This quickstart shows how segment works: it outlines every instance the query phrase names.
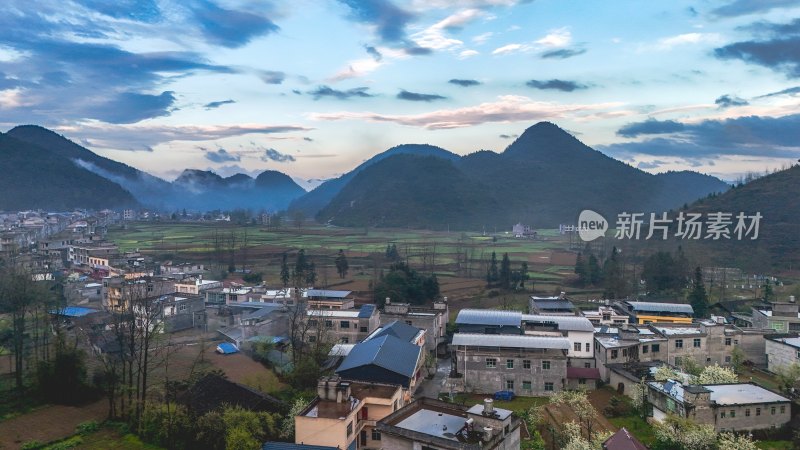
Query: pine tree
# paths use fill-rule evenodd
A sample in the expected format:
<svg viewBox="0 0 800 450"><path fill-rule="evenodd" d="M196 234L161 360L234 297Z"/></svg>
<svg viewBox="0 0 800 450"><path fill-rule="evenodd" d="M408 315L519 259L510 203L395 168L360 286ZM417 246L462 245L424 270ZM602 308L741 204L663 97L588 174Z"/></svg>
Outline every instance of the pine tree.
<svg viewBox="0 0 800 450"><path fill-rule="evenodd" d="M496 253L492 252L489 271L488 275L487 280L490 285L496 283L499 278L498 266L497 262Z"/></svg>
<svg viewBox="0 0 800 450"><path fill-rule="evenodd" d="M504 253L503 256L499 272L499 282L501 286L505 289L509 289L511 284L511 265L508 253Z"/></svg>
<svg viewBox="0 0 800 450"><path fill-rule="evenodd" d="M773 300L774 294L773 288L769 278L766 278L765 282L763 286L763 298L765 302L769 302Z"/></svg>
<svg viewBox="0 0 800 450"><path fill-rule="evenodd" d="M527 281L529 277L528 272L528 264L525 260L521 263L520 270L520 277L519 275L520 283L520 287L521 289L525 289L525 281Z"/></svg>
<svg viewBox="0 0 800 450"><path fill-rule="evenodd" d="M704 284L701 267L697 266L695 270L694 281L692 290L689 295L689 300L694 312L694 316L698 318L703 318L707 317L709 308L707 295Z"/></svg>
<svg viewBox="0 0 800 450"><path fill-rule="evenodd" d="M285 289L287 287L290 279L290 272L288 264L288 256L285 251L282 256L282 261L281 265L280 278Z"/></svg>
<svg viewBox="0 0 800 450"><path fill-rule="evenodd" d="M344 279L346 276L349 269L349 265L346 256L343 251L340 249L335 260L335 265L340 278Z"/></svg>
<svg viewBox="0 0 800 450"><path fill-rule="evenodd" d="M590 254L588 262L588 270L589 280L591 284L595 286L599 284L602 278L601 270L598 259L592 254Z"/></svg>
<svg viewBox="0 0 800 450"><path fill-rule="evenodd" d="M587 264L583 257L583 255L580 251L577 256L574 271L574 273L578 275L578 282L580 286L585 286L587 282L588 278L588 271Z"/></svg>

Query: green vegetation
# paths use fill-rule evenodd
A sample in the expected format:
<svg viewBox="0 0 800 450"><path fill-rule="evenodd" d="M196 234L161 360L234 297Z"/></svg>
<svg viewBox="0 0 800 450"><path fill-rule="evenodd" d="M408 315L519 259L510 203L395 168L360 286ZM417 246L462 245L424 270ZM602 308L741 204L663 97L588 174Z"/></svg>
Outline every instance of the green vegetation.
<svg viewBox="0 0 800 450"><path fill-rule="evenodd" d="M791 441L781 441L771 440L769 441L760 441L756 442L757 448L764 450L791 450L795 448Z"/></svg>
<svg viewBox="0 0 800 450"><path fill-rule="evenodd" d="M644 419L637 415L629 415L625 416L608 418L610 423L619 428L625 427L630 432L645 445L650 446L655 442L655 437L652 426Z"/></svg>

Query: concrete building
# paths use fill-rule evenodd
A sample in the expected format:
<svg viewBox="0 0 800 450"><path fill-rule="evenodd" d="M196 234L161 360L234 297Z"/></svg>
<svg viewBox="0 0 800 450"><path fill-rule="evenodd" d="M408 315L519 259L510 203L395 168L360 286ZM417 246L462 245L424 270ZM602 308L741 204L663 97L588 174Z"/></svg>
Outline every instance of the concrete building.
<svg viewBox="0 0 800 450"><path fill-rule="evenodd" d="M694 312L692 306L687 304L669 303L625 301L615 303L619 310L628 314L630 323L637 324L660 323L678 323L691 324Z"/></svg>
<svg viewBox="0 0 800 450"><path fill-rule="evenodd" d="M150 326L154 330L169 333L194 328L205 329L206 323L205 305L203 297L197 296L179 296L175 294L171 294L152 298L144 299L134 304L133 309L138 327Z"/></svg>
<svg viewBox="0 0 800 450"><path fill-rule="evenodd" d="M453 367L449 381L455 391L464 392L491 393L502 390L510 390L518 395L529 396L549 395L555 392L563 390L566 383L567 367L567 355L570 348L570 341L564 337L513 335L485 335L458 332L454 335L452 343L453 359Z"/></svg>
<svg viewBox="0 0 800 450"><path fill-rule="evenodd" d="M761 306L752 308L752 324L753 328L766 329L771 329L779 333L800 332L800 305L793 300L788 302L773 302L767 303Z"/></svg>
<svg viewBox="0 0 800 450"><path fill-rule="evenodd" d="M637 439L636 439L624 426L602 443L602 450L648 450L648 448Z"/></svg>
<svg viewBox="0 0 800 450"><path fill-rule="evenodd" d="M431 307L419 306L413 306L407 303L393 303L388 300L380 314L380 324L387 324L396 320L411 326L426 330L425 349L430 355L435 355L438 348L440 353L446 352L447 332L447 323L449 319L449 310L446 297L443 301L435 301Z"/></svg>
<svg viewBox="0 0 800 450"><path fill-rule="evenodd" d="M491 334L504 334L519 335L523 333L522 326L522 313L515 311L494 310L486 309L462 309L457 315L455 323L460 333Z"/></svg>
<svg viewBox="0 0 800 450"><path fill-rule="evenodd" d="M338 310L354 308L354 301L351 291L314 289L306 289L304 295L309 309L336 309Z"/></svg>
<svg viewBox="0 0 800 450"><path fill-rule="evenodd" d="M531 296L529 300L529 314L552 315L564 315L569 316L578 314L578 311L574 304L566 298L565 293L562 292L560 296L544 297Z"/></svg>
<svg viewBox="0 0 800 450"><path fill-rule="evenodd" d="M605 305L603 306L599 306L597 310L587 311L582 311L583 315L595 326L600 326L604 325L609 326L617 326L626 323L628 323L629 319L628 315L620 312L610 305Z"/></svg>
<svg viewBox="0 0 800 450"><path fill-rule="evenodd" d="M562 336L567 338L571 344L568 353L568 367L592 368L595 364L594 355L594 327L586 317L522 314L522 322L525 335L538 336Z"/></svg>
<svg viewBox="0 0 800 450"><path fill-rule="evenodd" d="M697 385L684 385L677 381L669 380L664 382L652 381L647 383L649 401L653 407L653 420L663 420L669 413L692 419L698 423L712 425L717 432L726 431L743 431L776 428L787 424L791 418L791 400L752 383Z"/></svg>
<svg viewBox="0 0 800 450"><path fill-rule="evenodd" d="M153 297L172 294L175 292L175 280L159 277L154 277L148 276L131 279L121 276L115 276L111 277L104 277L102 283L102 304L105 309L109 311L122 311L129 308L128 302Z"/></svg>
<svg viewBox="0 0 800 450"><path fill-rule="evenodd" d="M397 385L403 387L406 400L415 391L423 374L424 354L422 346L414 343L420 341L416 335L408 340L407 336L399 337L393 333L388 332L354 345L334 373L346 380ZM420 330L424 335L424 330Z"/></svg>
<svg viewBox="0 0 800 450"><path fill-rule="evenodd" d="M478 404L470 407L424 398L412 403L379 421L376 427L382 437L382 448L386 450L426 450L431 449L454 450L519 450L521 421L512 411L494 407L491 399L487 399L483 405Z"/></svg>
<svg viewBox="0 0 800 450"><path fill-rule="evenodd" d="M175 289L176 293L191 295L201 295L205 297L205 291L212 289L218 289L223 287L223 283L219 281L203 279L202 275L195 277L189 277L175 283Z"/></svg>
<svg viewBox="0 0 800 450"><path fill-rule="evenodd" d="M358 309L348 310L326 309L308 309L306 312L309 328L313 329L319 327L325 330L326 339L333 343L356 343L361 341L380 325L380 314L375 305L367 304ZM308 338L314 338L313 334Z"/></svg>
<svg viewBox="0 0 800 450"><path fill-rule="evenodd" d="M378 421L405 406L402 387L377 383L349 382L337 377L324 377L319 380L317 388L317 397L295 417L295 440L296 444L317 445L351 450L360 449L379 449L384 447L381 433L375 429Z"/></svg>
<svg viewBox="0 0 800 450"><path fill-rule="evenodd" d="M765 339L765 349L767 361L767 369L773 373L786 368L794 364L800 364L800 338L795 335L789 336L771 336Z"/></svg>

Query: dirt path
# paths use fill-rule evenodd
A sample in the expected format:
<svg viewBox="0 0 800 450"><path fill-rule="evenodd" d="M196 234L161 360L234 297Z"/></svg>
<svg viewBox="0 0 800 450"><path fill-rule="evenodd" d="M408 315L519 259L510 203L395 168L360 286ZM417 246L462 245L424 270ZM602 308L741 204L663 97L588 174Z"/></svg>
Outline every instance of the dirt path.
<svg viewBox="0 0 800 450"><path fill-rule="evenodd" d="M26 442L34 440L41 442L48 442L68 436L74 433L77 426L81 423L92 420L100 422L107 417L108 405L105 399L100 401L79 407L55 405L46 407L5 421L0 422L0 449L18 449Z"/></svg>

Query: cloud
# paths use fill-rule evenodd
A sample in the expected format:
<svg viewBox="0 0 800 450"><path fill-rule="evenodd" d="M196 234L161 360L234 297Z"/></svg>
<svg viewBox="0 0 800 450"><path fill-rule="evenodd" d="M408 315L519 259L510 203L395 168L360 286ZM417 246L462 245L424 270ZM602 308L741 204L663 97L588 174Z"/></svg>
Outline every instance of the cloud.
<svg viewBox="0 0 800 450"><path fill-rule="evenodd" d="M421 127L434 130L467 127L487 123L502 123L525 122L560 119L569 117L579 118L584 114L588 114L594 111L603 110L619 107L620 103L582 104L561 104L546 102L536 102L527 97L507 95L499 97L497 101L483 103L473 106L454 109L445 109L420 114L406 115L393 115L368 112L352 112L348 111L329 113L315 113L310 115L311 119L328 121L347 120L363 120L375 122L389 122L409 126Z"/></svg>
<svg viewBox="0 0 800 450"><path fill-rule="evenodd" d="M669 136L657 137L637 142L618 143L598 148L611 154L644 154L656 156L671 156L696 159L704 157L739 155L780 158L797 158L800 154L800 114L779 117L750 116L719 120L715 119L677 125L667 124L665 129L674 128ZM645 125L637 124L646 130L641 132L627 132L626 136L635 136L654 133L646 131L648 127L658 130L659 124L649 120Z"/></svg>
<svg viewBox="0 0 800 450"><path fill-rule="evenodd" d="M719 106L720 109L731 107L740 106L744 106L749 105L749 102L744 99L726 94L721 96L716 99L714 103Z"/></svg>
<svg viewBox="0 0 800 450"><path fill-rule="evenodd" d="M517 52L522 51L527 48L524 44L514 43L513 44L509 44L499 47L492 51L492 55L502 55L509 54Z"/></svg>
<svg viewBox="0 0 800 450"><path fill-rule="evenodd" d="M279 27L266 17L249 12L225 9L208 0L198 0L191 9L195 19L205 37L214 44L230 48L237 48L245 45L250 42L253 38L278 31Z"/></svg>
<svg viewBox="0 0 800 450"><path fill-rule="evenodd" d="M313 142L314 140L312 138L308 137L303 137L303 140L309 142Z"/></svg>
<svg viewBox="0 0 800 450"><path fill-rule="evenodd" d="M586 49L578 48L572 49L566 48L564 49L560 49L547 51L541 54L539 58L546 59L565 59L580 55L586 53L587 51Z"/></svg>
<svg viewBox="0 0 800 450"><path fill-rule="evenodd" d="M412 35L411 38L415 45L432 50L442 50L462 46L464 42L447 36L447 33L461 30L467 24L485 15L485 13L479 9L473 8L468 8L456 12L425 29Z"/></svg>
<svg viewBox="0 0 800 450"><path fill-rule="evenodd" d="M158 95L141 94L133 92L127 92L121 93L96 105L87 112L87 117L114 124L126 124L138 122L145 119L169 115L175 99L173 91L166 91Z"/></svg>
<svg viewBox="0 0 800 450"><path fill-rule="evenodd" d="M499 137L503 139L513 139L517 137L519 136L516 134L510 134L512 135L506 134L500 134Z"/></svg>
<svg viewBox="0 0 800 450"><path fill-rule="evenodd" d="M643 122L631 123L628 124L619 129L616 134L623 137L634 138L641 135L664 134L679 132L684 130L684 124L670 120L661 121L652 119L650 119Z"/></svg>
<svg viewBox="0 0 800 450"><path fill-rule="evenodd" d="M366 52L377 62L381 62L382 58L383 60L383 56L376 48L376 47L365 45L364 47Z"/></svg>
<svg viewBox="0 0 800 450"><path fill-rule="evenodd" d="M292 162L296 161L295 157L291 155L282 153L277 150L273 148L263 148L264 153L261 157L261 160L266 162L271 161L282 163L285 162Z"/></svg>
<svg viewBox="0 0 800 450"><path fill-rule="evenodd" d="M236 162L240 161L241 157L238 155L233 154L222 148L215 151L210 151L203 147L198 147L205 152L204 157L210 161L217 163Z"/></svg>
<svg viewBox="0 0 800 450"><path fill-rule="evenodd" d="M756 97L757 98L766 98L776 96L787 95L791 95L800 94L800 86L796 86L785 89L779 91L766 94Z"/></svg>
<svg viewBox="0 0 800 450"><path fill-rule="evenodd" d="M397 95L398 99L410 101L416 101L429 102L433 101L446 99L446 97L436 94L427 94L411 92L405 90L401 90Z"/></svg>
<svg viewBox="0 0 800 450"><path fill-rule="evenodd" d="M269 84L277 85L281 84L285 80L286 74L280 71L257 71L259 77L264 83Z"/></svg>
<svg viewBox="0 0 800 450"><path fill-rule="evenodd" d="M433 48L424 47L413 45L410 46L403 49L406 54L413 56L421 56L428 55L433 53Z"/></svg>
<svg viewBox="0 0 800 450"><path fill-rule="evenodd" d="M642 161L637 164L637 168L642 169L656 169L662 166L663 165L668 164L667 162L659 160L653 160L651 161Z"/></svg>
<svg viewBox="0 0 800 450"><path fill-rule="evenodd" d="M485 42L491 38L494 34L493 32L486 32L472 38L472 41L476 43L477 44L481 44Z"/></svg>
<svg viewBox="0 0 800 450"><path fill-rule="evenodd" d="M557 90L565 92L571 92L577 90L587 89L588 86L574 81L555 79L551 79L549 80L530 80L526 82L526 86L542 90Z"/></svg>
<svg viewBox="0 0 800 450"><path fill-rule="evenodd" d="M775 8L788 7L792 7L797 5L796 0L736 0L711 10L712 14L719 17L733 17L769 11Z"/></svg>
<svg viewBox="0 0 800 450"><path fill-rule="evenodd" d="M210 102L204 105L203 107L208 110L213 109L215 109L227 104L233 104L237 102L231 99L227 100Z"/></svg>
<svg viewBox="0 0 800 450"><path fill-rule="evenodd" d="M416 15L395 5L389 0L339 0L339 2L347 6L350 11L349 19L356 22L369 24L374 27L377 34L384 42L391 43L405 42L406 38L405 28L408 24L416 19Z"/></svg>
<svg viewBox="0 0 800 450"><path fill-rule="evenodd" d="M475 56L479 54L479 52L475 50L464 50L459 53L459 59L466 59Z"/></svg>
<svg viewBox="0 0 800 450"><path fill-rule="evenodd" d="M721 35L714 33L704 33L694 32L692 33L687 33L659 39L655 48L658 50L670 50L677 46L705 43L718 43L721 39Z"/></svg>
<svg viewBox="0 0 800 450"><path fill-rule="evenodd" d="M796 78L800 77L800 31L800 18L786 24L759 23L752 28L772 36L765 40L754 40L738 42L714 49L714 54L717 58L725 60L736 59L752 64L763 66L782 73L791 78Z"/></svg>
<svg viewBox="0 0 800 450"><path fill-rule="evenodd" d="M121 0L110 2L103 0L78 0L77 3L100 13L116 19L134 20L139 22L152 23L158 21L162 16L156 0Z"/></svg>
<svg viewBox="0 0 800 450"><path fill-rule="evenodd" d="M535 41L535 44L544 47L556 48L568 46L571 43L572 37L570 32L566 26L558 29L552 30L545 36Z"/></svg>
<svg viewBox="0 0 800 450"><path fill-rule="evenodd" d="M330 97L342 100L346 100L354 97L365 98L374 97L375 95L368 93L369 87L359 87L346 90L337 90L327 86L323 85L312 91L309 91L308 94L313 96L315 100L325 97Z"/></svg>
<svg viewBox="0 0 800 450"><path fill-rule="evenodd" d="M472 79L449 79L448 83L456 85L463 87L469 87L476 86L482 84L480 81Z"/></svg>
<svg viewBox="0 0 800 450"><path fill-rule="evenodd" d="M503 55L517 53L524 53L536 50L547 53L560 48L567 47L572 41L571 33L567 27L564 27L552 30L546 35L541 38L530 43L512 43L499 47L492 51L492 55Z"/></svg>

